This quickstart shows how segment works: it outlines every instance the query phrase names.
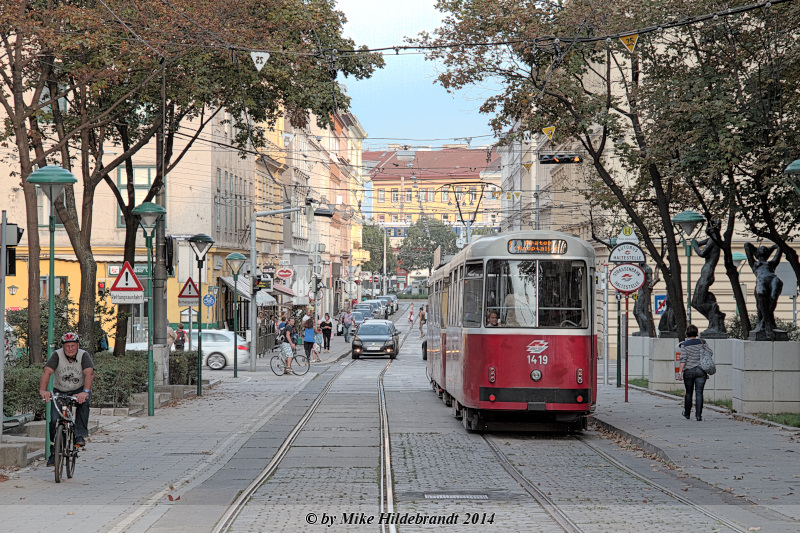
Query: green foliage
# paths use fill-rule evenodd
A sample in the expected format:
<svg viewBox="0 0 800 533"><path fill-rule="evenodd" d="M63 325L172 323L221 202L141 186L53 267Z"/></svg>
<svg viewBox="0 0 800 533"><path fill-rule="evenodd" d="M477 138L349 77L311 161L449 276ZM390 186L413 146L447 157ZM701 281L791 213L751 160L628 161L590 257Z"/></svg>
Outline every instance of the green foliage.
<svg viewBox="0 0 800 533"><path fill-rule="evenodd" d="M410 293L406 294L406 293L397 294L398 299L403 300L427 300L428 296L428 292L421 292L415 295Z"/></svg>
<svg viewBox="0 0 800 533"><path fill-rule="evenodd" d="M169 362L169 374L170 384L191 385L196 385L197 381L197 361L198 351L176 351L170 353Z"/></svg>
<svg viewBox="0 0 800 533"><path fill-rule="evenodd" d="M384 234L383 229L373 224L369 224L362 227L362 247L366 250L370 252L370 261L363 264L361 270L365 272L383 272L383 264L384 238L386 239L386 270L387 274L395 271L397 266L397 259L394 251L388 239Z"/></svg>
<svg viewBox="0 0 800 533"><path fill-rule="evenodd" d="M70 331L76 331L76 324L73 319L76 307L69 297L69 289L54 298L54 339L56 346L60 348L60 339L63 334ZM14 329L14 333L17 338L17 346L30 346L28 316L28 306L16 311L7 311L7 320ZM45 359L49 357L50 352L47 348L47 340L49 309L49 301L45 298L40 301L41 317L41 338L39 339ZM84 339L81 339L81 347L89 351L94 351L94 346L86 343Z"/></svg>
<svg viewBox="0 0 800 533"><path fill-rule="evenodd" d="M800 414L794 413L786 413L770 414L760 413L755 415L763 419L778 423L784 425L794 427L800 427Z"/></svg>
<svg viewBox="0 0 800 533"><path fill-rule="evenodd" d="M45 414L45 404L39 394L39 383L42 369L25 364L18 364L12 367L6 367L4 373L3 415L10 416L15 414L34 413L39 421Z"/></svg>
<svg viewBox="0 0 800 533"><path fill-rule="evenodd" d="M628 384L644 388L648 388L649 386L649 380L645 378L632 378L628 380Z"/></svg>
<svg viewBox="0 0 800 533"><path fill-rule="evenodd" d="M735 315L726 321L726 327L729 338L732 338L746 340L743 334L741 320L739 315ZM787 332L790 341L800 341L800 329L794 326L793 322L781 319L776 317L776 324L778 328ZM750 314L749 316L751 324L754 328L757 323L757 314Z"/></svg>
<svg viewBox="0 0 800 533"><path fill-rule="evenodd" d="M132 394L147 391L147 351L127 351L125 357L116 357L109 352L96 353L93 357L93 361L95 369L95 376L92 388L91 406L96 407L120 407L127 406Z"/></svg>
<svg viewBox="0 0 800 533"><path fill-rule="evenodd" d="M424 219L420 218L416 223L409 227L407 234L398 251L398 258L406 270L428 269L430 271L433 265L433 253L437 247L442 246L442 256L456 253L458 249L456 245L456 235L452 227L441 221L430 218Z"/></svg>

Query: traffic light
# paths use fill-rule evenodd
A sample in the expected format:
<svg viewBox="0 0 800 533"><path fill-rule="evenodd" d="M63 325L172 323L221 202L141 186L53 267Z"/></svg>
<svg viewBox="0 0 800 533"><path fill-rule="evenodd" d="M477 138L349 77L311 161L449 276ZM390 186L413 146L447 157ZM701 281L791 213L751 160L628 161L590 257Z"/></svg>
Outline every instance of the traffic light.
<svg viewBox="0 0 800 533"><path fill-rule="evenodd" d="M260 275L256 275L252 277L252 294L255 294L254 295L259 291L260 291L262 287L260 285L261 276Z"/></svg>
<svg viewBox="0 0 800 533"><path fill-rule="evenodd" d="M174 265L174 240L172 236L165 236L165 264L168 277L169 276L175 276Z"/></svg>
<svg viewBox="0 0 800 533"><path fill-rule="evenodd" d="M563 154L539 154L538 158L539 164L573 164L582 162L582 158L579 154L571 153L565 153Z"/></svg>
<svg viewBox="0 0 800 533"><path fill-rule="evenodd" d="M102 299L106 292L106 283L104 282L99 282L97 283L98 287L98 296Z"/></svg>
<svg viewBox="0 0 800 533"><path fill-rule="evenodd" d="M16 247L20 242L24 232L24 229L20 228L19 228L17 224L6 223L6 276L16 276Z"/></svg>

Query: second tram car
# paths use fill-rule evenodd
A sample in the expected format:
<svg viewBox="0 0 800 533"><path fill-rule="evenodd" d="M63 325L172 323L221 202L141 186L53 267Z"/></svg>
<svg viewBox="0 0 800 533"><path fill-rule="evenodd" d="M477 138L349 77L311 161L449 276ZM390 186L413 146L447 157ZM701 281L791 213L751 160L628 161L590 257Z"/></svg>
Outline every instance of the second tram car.
<svg viewBox="0 0 800 533"><path fill-rule="evenodd" d="M450 261L436 269L429 280L429 311L427 343L427 366L432 385L468 430L543 430L584 429L596 403L596 323L594 281L594 250L587 242L565 233L545 231L518 231L482 237L463 249Z"/></svg>

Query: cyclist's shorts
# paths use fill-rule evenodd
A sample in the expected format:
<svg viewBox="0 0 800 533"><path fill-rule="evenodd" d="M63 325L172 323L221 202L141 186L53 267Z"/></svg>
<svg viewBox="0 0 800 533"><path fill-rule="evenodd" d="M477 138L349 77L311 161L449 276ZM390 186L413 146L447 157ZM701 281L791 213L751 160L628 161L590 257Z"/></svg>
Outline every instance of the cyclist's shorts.
<svg viewBox="0 0 800 533"><path fill-rule="evenodd" d="M292 347L290 343L286 342L285 342L280 345L280 349L282 350L283 357L286 358L293 357L294 355Z"/></svg>

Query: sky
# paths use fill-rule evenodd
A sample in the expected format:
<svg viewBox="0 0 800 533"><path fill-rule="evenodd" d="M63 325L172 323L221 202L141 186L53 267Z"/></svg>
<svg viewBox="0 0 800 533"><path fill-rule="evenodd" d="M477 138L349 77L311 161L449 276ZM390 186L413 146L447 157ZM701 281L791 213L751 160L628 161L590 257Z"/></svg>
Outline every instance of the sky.
<svg viewBox="0 0 800 533"><path fill-rule="evenodd" d="M434 81L437 74L437 63L425 60L422 54L406 55L385 54L386 66L369 79L360 81L352 78L340 78L352 100L351 109L368 133L365 149L379 150L396 141L418 146L430 145L437 148L446 143L463 142L464 137L472 137L471 147L485 146L494 142L488 122L491 117L479 113L478 109L486 95L482 89L471 89L451 94ZM337 8L345 13L348 20L343 33L354 40L357 46L364 45L374 48L404 44L404 36L415 36L421 31L430 31L439 26L443 15L434 9L435 0L337 0Z"/></svg>

